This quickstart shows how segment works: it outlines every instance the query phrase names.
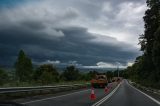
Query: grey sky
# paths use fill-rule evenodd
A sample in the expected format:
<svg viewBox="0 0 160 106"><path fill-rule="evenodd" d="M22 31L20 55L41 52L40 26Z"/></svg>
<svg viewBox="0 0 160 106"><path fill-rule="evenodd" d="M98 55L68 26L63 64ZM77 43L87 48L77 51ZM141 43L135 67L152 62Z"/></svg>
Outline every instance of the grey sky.
<svg viewBox="0 0 160 106"><path fill-rule="evenodd" d="M22 49L31 57L34 63L50 63L58 65L71 63L76 65L92 67L114 67L119 62L122 66L126 66L133 61L140 53L138 43L138 36L143 33L143 20L142 18L146 9L145 0L24 0L20 3L16 0L12 1L8 0L8 2L3 3L6 5L0 5L0 65L4 66L11 65L15 62L19 50Z"/></svg>

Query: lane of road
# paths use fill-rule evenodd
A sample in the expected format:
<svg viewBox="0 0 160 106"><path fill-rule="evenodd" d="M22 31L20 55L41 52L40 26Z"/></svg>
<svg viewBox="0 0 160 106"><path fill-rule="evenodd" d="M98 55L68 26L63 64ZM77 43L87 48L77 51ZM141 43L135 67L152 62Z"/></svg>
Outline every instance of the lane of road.
<svg viewBox="0 0 160 106"><path fill-rule="evenodd" d="M97 101L92 101L90 100L90 96L91 90L89 89L90 90L85 90L74 93L63 95L61 96L53 97L45 99L38 100L25 103L28 106L90 106L95 102ZM107 95L104 91L104 89L96 89L94 90L96 95L97 100L99 100L105 96Z"/></svg>
<svg viewBox="0 0 160 106"><path fill-rule="evenodd" d="M49 98L36 101L32 101L25 104L28 106L92 106L103 98L107 96L107 95L104 91L104 89L95 89L95 93L97 98L96 101L91 101L89 97L91 92L91 90L85 90L78 92L65 95L54 97ZM129 85L127 81L125 79L121 84L117 90L110 98L105 101L100 105L95 105L98 106L160 106L160 105L150 99L146 96L135 89Z"/></svg>
<svg viewBox="0 0 160 106"><path fill-rule="evenodd" d="M67 94L53 97L41 99L39 100L35 100L23 103L26 104L28 106L90 106L94 103L98 101L102 98L108 94L109 93L105 93L105 90L101 88L99 89L94 89L95 94L96 96L96 100L94 101L90 100L91 89L79 91L74 93ZM112 89L109 91L112 91L117 84L115 83L111 84L113 85Z"/></svg>
<svg viewBox="0 0 160 106"><path fill-rule="evenodd" d="M124 80L121 85L117 92L109 99L102 104L101 106L160 106L160 105L155 102L140 92L130 85L128 83L126 80Z"/></svg>

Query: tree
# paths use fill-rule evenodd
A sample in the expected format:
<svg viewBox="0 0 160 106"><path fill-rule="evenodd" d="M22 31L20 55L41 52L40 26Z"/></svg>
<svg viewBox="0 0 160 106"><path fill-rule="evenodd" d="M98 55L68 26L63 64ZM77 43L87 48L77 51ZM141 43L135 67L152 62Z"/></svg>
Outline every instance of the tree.
<svg viewBox="0 0 160 106"><path fill-rule="evenodd" d="M160 24L159 20L160 18L160 5L159 7L160 1L158 0L147 0L147 6L150 7L146 10L145 15L143 18L145 23L145 29L144 34L139 37L141 37L144 42L145 40L145 48L141 50L145 51L148 56L151 56L152 52L153 43L155 39L154 34L157 30Z"/></svg>
<svg viewBox="0 0 160 106"><path fill-rule="evenodd" d="M158 81L160 85L160 26L159 28L154 35L155 35L155 39L153 47L153 52L152 50L153 54L153 56L152 54L154 64L156 67L155 76L154 76L157 83Z"/></svg>
<svg viewBox="0 0 160 106"><path fill-rule="evenodd" d="M145 43L141 43L141 47L144 52L144 61L143 65L145 69L146 66L147 68L145 71L145 72L142 70L140 70L147 74L148 73L149 75L148 80L154 80L156 71L155 73L156 68L155 64L154 64L152 56L153 56L153 48L155 40L156 40L154 34L157 30L160 24L160 1L158 0L147 0L147 6L150 7L146 10L144 18L145 26L145 30L144 34L142 38Z"/></svg>
<svg viewBox="0 0 160 106"><path fill-rule="evenodd" d="M2 85L7 82L8 78L8 75L4 70L0 69L0 85Z"/></svg>
<svg viewBox="0 0 160 106"><path fill-rule="evenodd" d="M158 69L159 71L160 69L160 26L159 28L155 34L155 40L153 48L153 61L155 65Z"/></svg>
<svg viewBox="0 0 160 106"><path fill-rule="evenodd" d="M107 71L106 74L108 80L110 81L111 80L113 76L113 72L111 71Z"/></svg>
<svg viewBox="0 0 160 106"><path fill-rule="evenodd" d="M62 77L65 79L63 80L70 81L74 81L79 79L79 73L78 69L77 69L73 66L70 66L66 67L66 68L62 74Z"/></svg>
<svg viewBox="0 0 160 106"><path fill-rule="evenodd" d="M35 80L44 84L49 84L50 83L57 82L59 79L59 74L56 69L57 68L55 68L50 64L45 64L43 65L42 65L36 69L35 73L34 74L34 78Z"/></svg>
<svg viewBox="0 0 160 106"><path fill-rule="evenodd" d="M89 72L84 74L85 79L84 77L84 79L87 81L88 81L96 77L97 74L100 74L96 71L89 71Z"/></svg>
<svg viewBox="0 0 160 106"><path fill-rule="evenodd" d="M158 31L156 35L155 33L158 29L160 25L160 1L158 0L147 0L147 6L149 7L145 13L144 19L145 25L145 29L143 41L144 39L146 42L145 44L143 64L143 69L139 71L142 71L140 72L142 76L147 76L146 77L146 81L151 83L153 82L157 82L159 76L156 75L159 75L157 71L158 64L157 66L158 61L157 61L160 54L158 54L159 50L158 51L159 47L160 40L158 40ZM143 75L142 74L143 71Z"/></svg>
<svg viewBox="0 0 160 106"><path fill-rule="evenodd" d="M140 35L139 40L139 44L141 44L141 51L143 51L143 55L139 57L137 57L135 62L132 67L128 68L127 71L128 69L129 78L146 86L157 87L158 81L160 85L160 78L159 80L160 74L160 53L160 40L159 35L160 37L159 29L158 29L160 26L160 1L158 0L147 0L147 4L148 8L145 13L145 16L143 17L145 25L145 29L144 34ZM155 83L156 81L157 83Z"/></svg>
<svg viewBox="0 0 160 106"><path fill-rule="evenodd" d="M20 50L17 60L15 64L16 74L17 79L20 81L27 81L31 80L33 72L33 68L32 64L31 59L26 56L23 50Z"/></svg>

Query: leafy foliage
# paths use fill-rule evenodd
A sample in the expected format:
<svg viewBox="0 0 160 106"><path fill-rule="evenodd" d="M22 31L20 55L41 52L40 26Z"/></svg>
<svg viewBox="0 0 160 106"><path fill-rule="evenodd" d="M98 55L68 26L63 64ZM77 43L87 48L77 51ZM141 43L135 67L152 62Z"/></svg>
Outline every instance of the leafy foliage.
<svg viewBox="0 0 160 106"><path fill-rule="evenodd" d="M151 52L153 52L152 56L153 62L156 68L155 71L155 80L160 82L160 26L159 29L156 31L155 36L155 41L153 47L153 51Z"/></svg>
<svg viewBox="0 0 160 106"><path fill-rule="evenodd" d="M8 78L8 75L7 74L4 70L0 69L0 85L2 85L7 82Z"/></svg>
<svg viewBox="0 0 160 106"><path fill-rule="evenodd" d="M34 73L34 77L35 81L41 82L43 84L47 84L51 83L56 82L59 80L59 74L56 69L57 68L55 68L50 64L46 64L42 65L36 69L36 71Z"/></svg>
<svg viewBox="0 0 160 106"><path fill-rule="evenodd" d="M158 0L147 0L147 4L148 8L145 13L145 16L143 17L145 24L145 29L144 34L140 35L139 41L140 40L139 44L141 44L141 50L143 51L143 55L136 58L135 64L131 67L128 67L126 72L131 79L144 85L147 86L158 88L160 88L160 1Z"/></svg>
<svg viewBox="0 0 160 106"><path fill-rule="evenodd" d="M79 73L78 69L77 69L73 66L68 66L64 71L62 74L62 78L64 78L64 80L68 81L72 81L80 79L79 78L80 73Z"/></svg>
<svg viewBox="0 0 160 106"><path fill-rule="evenodd" d="M16 74L17 79L20 81L27 81L31 80L32 76L32 73L33 69L31 59L26 56L23 50L20 50L17 60L15 64Z"/></svg>

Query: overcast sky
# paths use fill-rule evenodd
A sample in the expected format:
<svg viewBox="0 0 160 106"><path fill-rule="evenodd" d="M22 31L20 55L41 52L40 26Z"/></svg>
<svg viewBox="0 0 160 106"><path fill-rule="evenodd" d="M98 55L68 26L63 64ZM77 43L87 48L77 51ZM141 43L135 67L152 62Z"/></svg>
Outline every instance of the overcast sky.
<svg viewBox="0 0 160 106"><path fill-rule="evenodd" d="M73 64L79 67L88 67L92 68L101 67L107 67L109 68L114 67L118 64L123 67L133 62L137 56L141 54L139 50L140 46L136 44L138 44L138 36L143 33L144 27L143 19L142 18L147 7L146 8L145 0L0 0L0 66L9 66L13 65L16 60L19 50L23 49L27 55L31 58L34 64L39 64L50 63L56 65L64 65Z"/></svg>

